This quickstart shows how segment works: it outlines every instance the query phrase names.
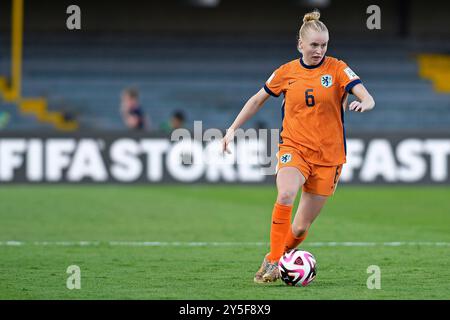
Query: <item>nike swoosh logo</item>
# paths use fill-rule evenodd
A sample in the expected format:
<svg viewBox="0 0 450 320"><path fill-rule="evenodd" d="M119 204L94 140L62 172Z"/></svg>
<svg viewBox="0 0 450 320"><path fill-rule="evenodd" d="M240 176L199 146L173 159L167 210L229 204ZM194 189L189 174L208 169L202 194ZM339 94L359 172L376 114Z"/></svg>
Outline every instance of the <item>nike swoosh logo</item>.
<svg viewBox="0 0 450 320"><path fill-rule="evenodd" d="M274 221L271 222L274 224L284 224L282 223L278 223Z"/></svg>
<svg viewBox="0 0 450 320"><path fill-rule="evenodd" d="M290 81L289 80L288 85L290 85L298 80L293 80L295 81Z"/></svg>

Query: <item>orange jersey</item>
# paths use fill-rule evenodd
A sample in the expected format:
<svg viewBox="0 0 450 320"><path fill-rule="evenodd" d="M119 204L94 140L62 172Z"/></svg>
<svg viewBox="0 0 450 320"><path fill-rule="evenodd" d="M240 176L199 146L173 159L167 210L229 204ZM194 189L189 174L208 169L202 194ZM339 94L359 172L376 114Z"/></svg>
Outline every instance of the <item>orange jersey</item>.
<svg viewBox="0 0 450 320"><path fill-rule="evenodd" d="M292 60L278 68L267 81L264 88L268 94L277 97L283 93L284 97L282 108L282 126L280 130L280 146L292 147L298 149L307 161L318 165L333 166L342 164L346 162L346 147L344 123L344 102L354 86L361 82L358 76L343 62L327 55L317 66L306 66L301 59Z"/></svg>

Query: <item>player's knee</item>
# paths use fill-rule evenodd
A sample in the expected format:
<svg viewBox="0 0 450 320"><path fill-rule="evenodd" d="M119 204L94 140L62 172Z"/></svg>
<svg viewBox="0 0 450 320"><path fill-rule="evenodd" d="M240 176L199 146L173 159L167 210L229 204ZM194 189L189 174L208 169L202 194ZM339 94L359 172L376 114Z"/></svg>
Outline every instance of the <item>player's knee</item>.
<svg viewBox="0 0 450 320"><path fill-rule="evenodd" d="M280 190L281 191L278 191L277 201L279 204L286 205L292 205L295 199L296 193L294 190Z"/></svg>
<svg viewBox="0 0 450 320"><path fill-rule="evenodd" d="M304 236L307 232L308 231L308 227L306 226L294 226L293 224L292 229L292 231L295 237L299 238L300 237Z"/></svg>

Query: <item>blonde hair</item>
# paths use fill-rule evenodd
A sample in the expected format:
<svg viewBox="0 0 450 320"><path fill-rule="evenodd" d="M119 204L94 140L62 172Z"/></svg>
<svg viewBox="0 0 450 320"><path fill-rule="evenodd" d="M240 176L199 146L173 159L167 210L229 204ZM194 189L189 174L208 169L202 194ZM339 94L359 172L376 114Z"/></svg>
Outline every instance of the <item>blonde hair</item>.
<svg viewBox="0 0 450 320"><path fill-rule="evenodd" d="M303 19L303 23L299 31L298 40L301 40L305 38L306 34L312 30L315 31L320 32L327 31L328 33L328 30L324 23L319 20L320 18L320 13L317 9L313 11L305 14Z"/></svg>

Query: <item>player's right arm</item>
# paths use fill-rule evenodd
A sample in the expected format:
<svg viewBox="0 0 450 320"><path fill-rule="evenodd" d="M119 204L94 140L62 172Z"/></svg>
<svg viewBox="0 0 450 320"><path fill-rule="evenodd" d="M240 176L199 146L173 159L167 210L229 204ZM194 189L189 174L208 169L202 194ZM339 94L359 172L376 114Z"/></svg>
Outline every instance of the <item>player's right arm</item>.
<svg viewBox="0 0 450 320"><path fill-rule="evenodd" d="M230 153L228 146L234 137L235 130L240 127L256 113L270 96L278 97L286 88L286 75L289 71L289 65L285 64L273 72L266 82L263 88L257 93L249 99L242 109L233 123L229 128L225 136L222 140L222 152Z"/></svg>
<svg viewBox="0 0 450 320"><path fill-rule="evenodd" d="M260 90L247 101L242 109L231 126L227 130L226 136L222 139L222 152L232 153L228 149L228 145L234 138L235 130L239 128L255 114L258 112L265 102L270 96L263 87L261 90Z"/></svg>

